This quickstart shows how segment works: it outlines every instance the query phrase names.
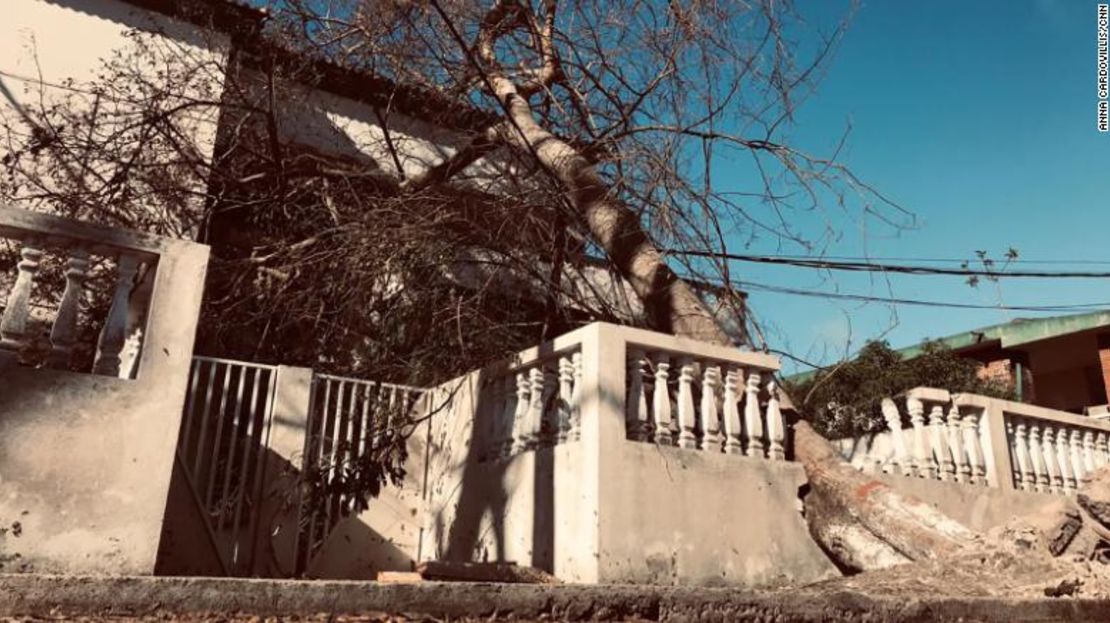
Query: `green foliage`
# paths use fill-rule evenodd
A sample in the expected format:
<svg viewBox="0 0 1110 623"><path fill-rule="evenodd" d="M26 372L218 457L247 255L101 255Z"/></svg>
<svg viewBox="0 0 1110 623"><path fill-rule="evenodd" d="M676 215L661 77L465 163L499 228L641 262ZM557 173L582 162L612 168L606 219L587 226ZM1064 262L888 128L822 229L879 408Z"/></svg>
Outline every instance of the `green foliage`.
<svg viewBox="0 0 1110 623"><path fill-rule="evenodd" d="M852 361L820 370L814 375L800 382L787 382L789 392L802 406L801 410L820 433L830 438L853 437L886 427L879 408L881 400L920 386L940 388L955 392L966 392L1013 399L1013 388L997 381L981 379L977 374L981 364L973 360L961 358L940 342L926 342L921 355L906 360L884 341L872 341L867 343Z"/></svg>

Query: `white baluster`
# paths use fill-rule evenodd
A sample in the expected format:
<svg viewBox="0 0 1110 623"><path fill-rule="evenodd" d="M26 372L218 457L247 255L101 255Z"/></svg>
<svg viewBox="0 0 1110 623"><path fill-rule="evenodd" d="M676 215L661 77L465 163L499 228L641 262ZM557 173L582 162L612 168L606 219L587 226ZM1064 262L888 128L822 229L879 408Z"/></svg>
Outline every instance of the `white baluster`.
<svg viewBox="0 0 1110 623"><path fill-rule="evenodd" d="M114 376L118 376L120 372L120 353L126 338L126 329L130 296L139 266L139 258L121 253L117 266L117 277L112 302L99 339L96 357L93 367L93 373Z"/></svg>
<svg viewBox="0 0 1110 623"><path fill-rule="evenodd" d="M513 419L513 437L512 453L520 453L528 448L530 405L531 386L528 373L520 370L516 375L516 401Z"/></svg>
<svg viewBox="0 0 1110 623"><path fill-rule="evenodd" d="M970 472L970 481L983 486L988 486L985 459L985 454L982 449L979 428L980 412L976 412L965 415L962 420L962 429L965 449L967 453Z"/></svg>
<svg viewBox="0 0 1110 623"><path fill-rule="evenodd" d="M1077 489L1081 482L1086 482L1089 478L1084 465L1082 453L1082 432L1078 429L1071 429L1069 436L1069 456L1072 466L1072 470L1076 483Z"/></svg>
<svg viewBox="0 0 1110 623"><path fill-rule="evenodd" d="M914 431L914 438L915 472L918 477L932 479L937 478L937 466L928 445L924 421L924 405L919 399L911 397L906 399L907 409Z"/></svg>
<svg viewBox="0 0 1110 623"><path fill-rule="evenodd" d="M8 297L3 316L0 320L0 363L6 361L17 362L23 350L29 343L28 327L27 326L30 313L30 301L35 278L44 252L28 242L21 248L21 260L17 265L17 276Z"/></svg>
<svg viewBox="0 0 1110 623"><path fill-rule="evenodd" d="M1108 434L1105 432L1098 432L1096 435L1096 445L1095 458L1097 467L1101 468L1107 464L1110 459L1108 456Z"/></svg>
<svg viewBox="0 0 1110 623"><path fill-rule="evenodd" d="M1095 456L1095 436L1094 432L1090 430L1085 430L1083 436L1083 460L1088 483L1094 472L1098 468Z"/></svg>
<svg viewBox="0 0 1110 623"><path fill-rule="evenodd" d="M529 370L530 390L530 399L526 437L526 444L528 449L534 449L539 445L543 421L545 392L546 386L544 372L538 364Z"/></svg>
<svg viewBox="0 0 1110 623"><path fill-rule="evenodd" d="M759 403L759 392L762 379L759 371L753 370L748 373L745 395L744 428L747 443L746 456L764 458L763 427L762 416Z"/></svg>
<svg viewBox="0 0 1110 623"><path fill-rule="evenodd" d="M556 444L559 424L559 411L557 398L559 389L559 384L557 370L553 368L543 367L541 371L543 380L542 408L539 437L542 444L549 447Z"/></svg>
<svg viewBox="0 0 1110 623"><path fill-rule="evenodd" d="M1063 480L1059 471L1059 464L1056 457L1055 444L1055 430L1050 425L1045 425L1043 429L1042 440L1042 454L1044 459L1046 471L1049 479L1050 489L1053 493L1063 493Z"/></svg>
<svg viewBox="0 0 1110 623"><path fill-rule="evenodd" d="M571 357L565 355L559 358L559 391L557 443L563 443L568 440L571 427L571 421L572 417L571 408L573 398L574 376L574 367Z"/></svg>
<svg viewBox="0 0 1110 623"><path fill-rule="evenodd" d="M1032 469L1032 463L1029 451L1029 442L1026 431L1026 422L1018 420L1014 426L1015 446L1015 451L1017 463L1017 471L1020 476L1020 488L1027 491L1036 491L1038 486L1036 476Z"/></svg>
<svg viewBox="0 0 1110 623"><path fill-rule="evenodd" d="M784 444L785 438L785 423L783 418L777 384L773 378L767 382L768 401L766 411L768 442L769 440L768 457L772 460L785 460Z"/></svg>
<svg viewBox="0 0 1110 623"><path fill-rule="evenodd" d="M1044 445L1042 439L1039 425L1034 420L1029 427L1029 446L1036 485L1035 490L1039 492L1043 492L1047 493L1052 491L1052 486L1051 479L1048 473L1046 460L1044 454Z"/></svg>
<svg viewBox="0 0 1110 623"><path fill-rule="evenodd" d="M1064 427L1060 427L1057 432L1056 443L1056 455L1060 470L1062 485L1066 493L1072 493L1076 490L1077 478L1073 471L1071 461L1069 443L1069 433L1068 429Z"/></svg>
<svg viewBox="0 0 1110 623"><path fill-rule="evenodd" d="M84 285L89 264L88 253L82 249L75 249L70 252L65 271L66 284L50 336L52 347L48 362L51 367L62 369L68 368L77 338L77 326L80 302L84 292Z"/></svg>
<svg viewBox="0 0 1110 623"><path fill-rule="evenodd" d="M629 439L640 441L648 441L651 429L645 386L645 379L647 375L647 363L642 350L631 350L628 368L630 383L629 395L626 401L626 434Z"/></svg>
<svg viewBox="0 0 1110 623"><path fill-rule="evenodd" d="M740 400L740 391L743 381L743 372L739 368L730 367L726 374L724 386L723 411L723 416L725 432L725 452L731 454L743 454L743 445L741 440L742 426L738 404Z"/></svg>
<svg viewBox="0 0 1110 623"><path fill-rule="evenodd" d="M913 474L913 463L907 450L902 427L901 415L898 411L896 403L891 398L884 398L881 402L881 412L891 436L895 460L897 466L903 475L908 476Z"/></svg>
<svg viewBox="0 0 1110 623"><path fill-rule="evenodd" d="M668 381L669 383L669 370L670 366L668 357L664 354L658 354L655 366L655 384L653 394L654 440L658 445L673 445L671 430L672 417Z"/></svg>
<svg viewBox="0 0 1110 623"><path fill-rule="evenodd" d="M696 417L692 388L694 380L695 370L694 362L688 358L682 360L680 371L677 410L678 422L680 429L678 441L679 448L697 448L697 438L695 433Z"/></svg>
<svg viewBox="0 0 1110 623"><path fill-rule="evenodd" d="M940 465L939 478L943 481L950 481L955 480L955 466L948 444L946 427L944 421L943 407L938 404L931 407L929 418L933 451Z"/></svg>
<svg viewBox="0 0 1110 623"><path fill-rule="evenodd" d="M717 389L720 383L720 367L706 365L704 369L699 413L702 436L700 449L713 452L721 452L722 446L720 431L719 415L717 405Z"/></svg>
<svg viewBox="0 0 1110 623"><path fill-rule="evenodd" d="M570 429L568 436L568 441L576 441L580 439L581 435L581 421L582 417L581 410L583 391L583 375L582 352L575 352L572 356L572 362L574 373L570 414L571 414Z"/></svg>
<svg viewBox="0 0 1110 623"><path fill-rule="evenodd" d="M972 470L966 458L966 451L964 447L961 423L961 415L956 404L951 404L947 415L948 443L954 462L955 470L954 475L958 482L970 483L972 479Z"/></svg>

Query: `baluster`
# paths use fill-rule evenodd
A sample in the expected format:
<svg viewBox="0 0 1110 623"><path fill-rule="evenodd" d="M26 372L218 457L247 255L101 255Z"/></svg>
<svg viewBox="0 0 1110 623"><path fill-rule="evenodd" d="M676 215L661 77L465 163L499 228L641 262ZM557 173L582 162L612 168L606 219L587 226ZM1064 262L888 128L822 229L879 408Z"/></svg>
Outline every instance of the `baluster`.
<svg viewBox="0 0 1110 623"><path fill-rule="evenodd" d="M500 438L499 458L507 458L512 455L514 446L514 431L518 407L517 398L517 380L510 374L501 380L502 385L503 405L498 434Z"/></svg>
<svg viewBox="0 0 1110 623"><path fill-rule="evenodd" d="M915 474L919 477L933 479L937 478L937 467L932 455L928 448L924 420L924 405L919 399L911 397L906 400L907 408L914 431Z"/></svg>
<svg viewBox="0 0 1110 623"><path fill-rule="evenodd" d="M678 422L680 428L678 440L679 447L686 448L697 448L697 438L695 432L695 411L692 388L695 374L695 366L693 360L689 358L684 358L681 364L680 371L677 408Z"/></svg>
<svg viewBox="0 0 1110 623"><path fill-rule="evenodd" d="M645 379L647 375L647 363L642 350L630 350L629 371L630 385L629 396L626 402L626 434L627 438L638 441L646 441L649 437L651 429L645 386Z"/></svg>
<svg viewBox="0 0 1110 623"><path fill-rule="evenodd" d="M540 441L544 445L550 447L555 445L558 433L559 410L556 398L559 390L559 383L557 369L543 366L540 370L542 375L543 385L541 408L542 409L539 432Z"/></svg>
<svg viewBox="0 0 1110 623"><path fill-rule="evenodd" d="M1029 449L1029 442L1026 432L1026 422L1018 420L1014 426L1015 450L1018 473L1020 476L1020 488L1027 491L1034 491L1038 490L1037 478L1032 470Z"/></svg>
<svg viewBox="0 0 1110 623"><path fill-rule="evenodd" d="M784 446L785 434L785 426L782 414L777 384L773 378L767 382L768 401L766 410L767 428L769 445L768 456L771 460L785 460Z"/></svg>
<svg viewBox="0 0 1110 623"><path fill-rule="evenodd" d="M723 411L723 416L725 432L725 452L731 454L743 454L743 445L741 439L742 428L738 404L740 399L740 389L743 382L743 371L736 367L730 367L726 374L724 386Z"/></svg>
<svg viewBox="0 0 1110 623"><path fill-rule="evenodd" d="M116 284L111 306L100 335L93 372L101 375L118 376L120 369L120 352L126 338L126 329L130 295L134 285L135 276L139 267L139 260L134 256L121 254L118 260Z"/></svg>
<svg viewBox="0 0 1110 623"><path fill-rule="evenodd" d="M1048 493L1052 491L1052 487L1051 478L1048 473L1047 464L1044 454L1044 444L1043 444L1039 425L1034 420L1029 427L1029 445L1036 482L1036 491Z"/></svg>
<svg viewBox="0 0 1110 623"><path fill-rule="evenodd" d="M655 366L655 384L653 394L654 440L659 445L673 445L671 430L672 417L668 381L669 383L669 370L670 366L668 357L664 354L658 354Z"/></svg>
<svg viewBox="0 0 1110 623"><path fill-rule="evenodd" d="M985 458L985 454L982 449L979 428L981 412L974 412L963 417L962 422L964 445L967 452L970 471L970 481L983 486L988 486Z"/></svg>
<svg viewBox="0 0 1110 623"><path fill-rule="evenodd" d="M954 462L955 470L954 475L958 482L970 483L972 479L972 469L966 458L966 451L964 447L961 423L961 415L956 404L951 404L947 415L948 437L948 442Z"/></svg>
<svg viewBox="0 0 1110 623"><path fill-rule="evenodd" d="M1056 455L1060 470L1061 478L1061 483L1064 489L1065 493L1072 493L1076 490L1077 480L1076 475L1072 468L1069 444L1069 432L1067 428L1062 427L1057 431L1056 442Z"/></svg>
<svg viewBox="0 0 1110 623"><path fill-rule="evenodd" d="M1090 478L1083 463L1082 450L1082 432L1078 429L1071 429L1069 437L1069 458L1072 465L1072 469L1077 489L1081 482L1085 482Z"/></svg>
<svg viewBox="0 0 1110 623"><path fill-rule="evenodd" d="M583 388L582 383L583 375L582 352L576 352L572 355L573 377L573 384L571 396L570 421L570 430L568 436L568 441L576 441L580 439L581 435L581 409Z"/></svg>
<svg viewBox="0 0 1110 623"><path fill-rule="evenodd" d="M545 376L541 366L537 363L535 367L531 368L528 372L530 383L530 398L525 435L527 449L534 449L539 445L543 421L545 384Z"/></svg>
<svg viewBox="0 0 1110 623"><path fill-rule="evenodd" d="M515 454L526 450L528 446L531 385L527 371L521 371L516 374L516 406L513 418L513 437L512 453Z"/></svg>
<svg viewBox="0 0 1110 623"><path fill-rule="evenodd" d="M1011 479L1016 489L1021 489L1023 486L1023 476L1021 475L1017 461L1018 451L1018 443L1013 418L1008 417L1004 417L1003 427L1008 445L1010 473Z"/></svg>
<svg viewBox="0 0 1110 623"><path fill-rule="evenodd" d="M955 466L948 444L943 409L940 404L931 406L929 420L934 453L940 466L939 476L940 480L945 481L955 480Z"/></svg>
<svg viewBox="0 0 1110 623"><path fill-rule="evenodd" d="M763 425L759 402L759 393L761 381L761 375L759 371L753 369L748 375L745 394L744 427L747 443L747 456L764 458Z"/></svg>
<svg viewBox="0 0 1110 623"><path fill-rule="evenodd" d="M717 404L717 389L720 383L720 367L706 365L704 370L699 414L702 436L700 449L714 452L721 452L722 448L721 443L719 416Z"/></svg>
<svg viewBox="0 0 1110 623"><path fill-rule="evenodd" d="M1098 432L1096 436L1096 445L1095 458L1097 467L1100 468L1106 465L1108 461L1108 434L1105 432Z"/></svg>
<svg viewBox="0 0 1110 623"><path fill-rule="evenodd" d="M68 368L77 337L77 327L80 302L84 291L84 285L89 264L88 254L85 250L78 248L72 250L67 260L65 273L66 283L50 336L52 347L48 362L51 367L62 369Z"/></svg>
<svg viewBox="0 0 1110 623"><path fill-rule="evenodd" d="M21 260L17 265L17 276L8 297L3 316L0 320L0 363L7 361L17 362L23 350L28 344L30 338L27 325L30 313L30 301L35 278L44 252L36 247L32 241L26 241L21 250Z"/></svg>
<svg viewBox="0 0 1110 623"><path fill-rule="evenodd" d="M1083 458L1086 476L1086 481L1089 482L1093 474L1098 468L1095 457L1095 437L1094 432L1090 430L1085 430L1083 436Z"/></svg>
<svg viewBox="0 0 1110 623"><path fill-rule="evenodd" d="M1042 454L1044 459L1046 471L1049 479L1050 491L1054 493L1063 493L1063 482L1059 470L1059 464L1056 458L1055 447L1055 431L1050 425L1045 425L1043 429L1042 440Z"/></svg>
<svg viewBox="0 0 1110 623"><path fill-rule="evenodd" d="M557 443L565 443L568 439L571 426L571 406L573 397L574 366L570 357L565 355L559 358L559 412L557 438Z"/></svg>
<svg viewBox="0 0 1110 623"><path fill-rule="evenodd" d="M881 411L891 436L896 465L904 476L909 476L913 474L912 461L908 455L902 428L901 416L894 401L888 397L881 400Z"/></svg>

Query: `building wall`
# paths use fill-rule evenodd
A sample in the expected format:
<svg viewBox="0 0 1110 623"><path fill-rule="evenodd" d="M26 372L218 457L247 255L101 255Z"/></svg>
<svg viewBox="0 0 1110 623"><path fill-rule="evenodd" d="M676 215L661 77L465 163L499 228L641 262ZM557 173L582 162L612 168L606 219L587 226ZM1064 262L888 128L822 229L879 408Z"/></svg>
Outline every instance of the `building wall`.
<svg viewBox="0 0 1110 623"><path fill-rule="evenodd" d="M130 123L121 116L140 107L123 99L97 101L90 93L90 85L103 81L106 66L114 59L124 59L142 75L149 72L152 84L164 64L180 70L187 63L198 68L191 82L178 93L183 99L219 100L230 43L227 36L116 0L6 0L0 30L0 156L6 152L8 145L24 145L32 129L25 119L41 117L43 110L57 103L74 112L97 110L98 128L107 135L114 123ZM194 106L174 116L184 142L205 160L211 158L220 111L214 106ZM198 196L187 201L187 214L178 214L173 226L160 232L177 237L194 238L203 203L200 196L207 182L199 177L193 179ZM155 212L165 208L147 197L135 197L136 207L147 201L149 209ZM95 189L97 177L82 171ZM146 33L147 38L133 38L132 33ZM29 203L25 207L40 208L39 204ZM144 45L150 52L140 53Z"/></svg>

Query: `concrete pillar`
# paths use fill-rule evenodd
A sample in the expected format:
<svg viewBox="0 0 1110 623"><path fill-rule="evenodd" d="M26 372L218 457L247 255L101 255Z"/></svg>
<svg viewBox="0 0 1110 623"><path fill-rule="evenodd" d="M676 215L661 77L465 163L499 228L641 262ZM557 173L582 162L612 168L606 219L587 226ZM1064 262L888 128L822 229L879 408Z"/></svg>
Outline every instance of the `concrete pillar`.
<svg viewBox="0 0 1110 623"><path fill-rule="evenodd" d="M263 440L263 447L268 450L264 466L261 507L254 520L250 567L255 574L265 577L278 577L290 575L295 571L300 501L296 491L297 479L301 472L307 434L313 373L312 369L287 366L277 366L271 423L268 439Z"/></svg>
<svg viewBox="0 0 1110 623"><path fill-rule="evenodd" d="M270 435L270 449L293 463L297 468L301 468L300 459L304 450L308 421L313 371L308 368L285 366L278 366L277 371L272 424Z"/></svg>
<svg viewBox="0 0 1110 623"><path fill-rule="evenodd" d="M1010 446L1005 425L1005 417L1001 408L993 400L985 409L980 426L986 428L981 433L983 441L988 481L991 486L1006 491L1014 490L1010 453Z"/></svg>

